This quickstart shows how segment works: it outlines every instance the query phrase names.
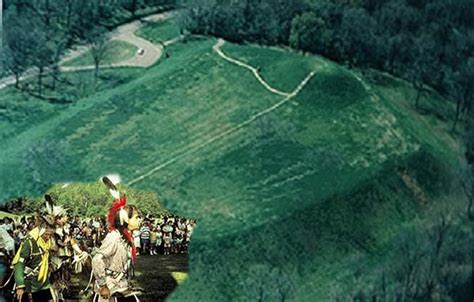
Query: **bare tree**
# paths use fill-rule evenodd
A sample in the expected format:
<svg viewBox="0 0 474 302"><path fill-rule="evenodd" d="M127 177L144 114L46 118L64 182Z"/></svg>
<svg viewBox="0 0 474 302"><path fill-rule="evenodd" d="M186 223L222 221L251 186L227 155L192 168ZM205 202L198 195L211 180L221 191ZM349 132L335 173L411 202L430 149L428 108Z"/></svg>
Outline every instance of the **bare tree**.
<svg viewBox="0 0 474 302"><path fill-rule="evenodd" d="M36 39L30 42L30 46L32 49L32 63L38 70L37 79L38 77L38 93L41 97L43 93L43 77L44 79L46 69L52 64L53 53L52 49L54 44L49 37L53 36L46 26L37 26L33 31L35 35Z"/></svg>
<svg viewBox="0 0 474 302"><path fill-rule="evenodd" d="M10 73L15 77L15 87L20 89L20 81L22 74L26 72L30 63L31 55L31 46L29 42L33 39L31 31L27 30L30 26L26 19L19 18L16 12L11 11L6 13L5 18L5 26L10 29L4 33L5 40L4 47L4 53L2 54L2 58L5 70Z"/></svg>
<svg viewBox="0 0 474 302"><path fill-rule="evenodd" d="M93 58L95 69L95 77L97 78L99 75L99 67L101 62L102 62L106 55L107 43L109 35L107 30L103 27L96 27L87 35L86 40L87 44L89 45L91 50L91 54Z"/></svg>
<svg viewBox="0 0 474 302"><path fill-rule="evenodd" d="M421 96L423 92L427 91L426 82L427 84L432 76L433 78L435 62L433 55L435 46L428 35L424 35L415 40L413 54L414 58L413 60L413 64L407 67L406 75L412 83L413 87L416 91L415 104L415 108L419 110L419 103Z"/></svg>
<svg viewBox="0 0 474 302"><path fill-rule="evenodd" d="M472 117L468 122L465 138L465 145L466 147L465 156L467 163L466 169L461 173L460 180L463 189L468 201L467 210L467 215L470 220L474 220L474 214L472 211L474 200L474 120Z"/></svg>
<svg viewBox="0 0 474 302"><path fill-rule="evenodd" d="M459 69L451 74L449 74L449 86L451 93L456 99L456 111L452 127L452 131L456 131L456 126L463 116L463 114L469 114L471 110L474 97L474 88L472 84L474 80L474 57L472 57L462 63Z"/></svg>
<svg viewBox="0 0 474 302"><path fill-rule="evenodd" d="M444 260L447 246L450 238L450 232L453 226L453 222L449 213L445 211L440 211L437 215L434 224L428 227L426 231L427 247L427 252L422 265L422 269L419 275L419 291L426 301L437 301L434 297L436 292L439 290L442 274L442 268L446 264Z"/></svg>

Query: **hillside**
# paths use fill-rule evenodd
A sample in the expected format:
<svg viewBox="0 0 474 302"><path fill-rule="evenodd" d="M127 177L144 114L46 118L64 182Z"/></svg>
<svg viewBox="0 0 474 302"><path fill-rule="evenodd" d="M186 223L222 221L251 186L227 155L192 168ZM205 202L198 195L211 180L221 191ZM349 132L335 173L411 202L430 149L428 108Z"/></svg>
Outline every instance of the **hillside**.
<svg viewBox="0 0 474 302"><path fill-rule="evenodd" d="M447 184L454 169L459 166L461 153L458 141L445 131L443 124L431 115L421 116L411 108L409 99L414 93L407 84L387 77L385 83L376 83L321 57L305 55L283 49L226 43L221 45L213 38L200 38L167 46L169 56L148 69L120 69L107 71L111 79L116 72L124 80L104 84L98 92L64 105L56 105L22 96L11 88L4 89L0 98L1 114L9 119L1 133L4 147L0 151L0 201L23 194L38 195L51 183L67 181L94 181L101 175L117 172L128 186L156 192L166 208L179 215L197 218L198 225L191 248L189 279L170 297L173 302L191 298L208 301L239 297L252 300L264 287L264 296L272 301L285 294L298 301L327 300L329 289L337 280L347 278L347 258L355 251L362 253L363 262L380 261L401 226L424 212L426 205L455 190ZM253 68L268 87L264 86L250 69L231 62L218 55L217 48L227 56ZM440 102L436 97L428 96L425 103ZM11 105L12 98L18 101L16 106Z"/></svg>

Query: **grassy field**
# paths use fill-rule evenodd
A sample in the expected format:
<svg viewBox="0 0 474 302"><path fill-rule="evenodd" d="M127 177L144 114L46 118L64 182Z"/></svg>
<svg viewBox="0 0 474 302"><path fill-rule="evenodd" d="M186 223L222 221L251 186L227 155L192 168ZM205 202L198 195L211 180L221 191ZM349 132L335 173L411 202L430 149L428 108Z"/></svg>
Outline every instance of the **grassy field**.
<svg viewBox="0 0 474 302"><path fill-rule="evenodd" d="M134 33L138 36L150 41L154 43L159 43L167 41L177 37L180 35L179 28L176 22L178 22L174 18L170 18L159 22L147 22L139 29Z"/></svg>
<svg viewBox="0 0 474 302"><path fill-rule="evenodd" d="M281 288L299 301L316 297L323 301L327 299L328 288L350 276L351 254L358 252L366 264L380 261L401 227L423 213L423 208L401 176L402 170L432 199L449 193L449 173L458 166L461 155L459 141L447 131L446 123L433 114L421 115L413 110L409 100L414 91L407 84L388 80L384 83L374 83L329 61L284 50L247 45L224 44L223 52L259 68L262 76L273 87L290 92L314 69L316 74L298 95L275 110L267 110L284 99L263 88L250 71L223 60L212 51L215 39L200 39L169 46L170 57L139 73L133 71L120 82L62 106L40 102L20 105L9 110L10 122L16 125L6 129L0 154L2 200L17 195L42 193L50 183L75 180L94 181L102 174L117 173L135 188L156 191L166 207L178 215L197 218L198 224L191 246L189 279L170 297L170 301L195 300L209 301L239 298L250 301L263 287L266 300L278 300ZM7 99L22 98L11 88L0 102L13 106ZM27 123L19 118L35 107L39 113ZM430 95L422 101L425 105L440 101L438 97Z"/></svg>
<svg viewBox="0 0 474 302"><path fill-rule="evenodd" d="M292 92L305 77L319 65L321 64L322 59L316 56L303 56L293 51L285 50L280 48L268 47L262 47L255 45L242 45L227 43L223 46L224 52L233 58L237 58L243 62L260 69L260 73L265 80L273 87L285 92Z"/></svg>
<svg viewBox="0 0 474 302"><path fill-rule="evenodd" d="M134 57L138 49L136 46L126 42L117 40L112 40L105 45L106 49L104 53L103 59L101 60L100 65L108 65L123 61ZM89 51L73 59L64 62L63 66L85 66L94 65L93 54Z"/></svg>
<svg viewBox="0 0 474 302"><path fill-rule="evenodd" d="M0 98L0 139L4 140L13 137L30 129L55 116L61 112L68 109L71 104L78 100L100 92L105 91L130 81L140 76L143 71L139 68L119 68L114 69L101 69L99 79L94 79L94 71L83 71L67 73L63 73L60 82L57 82L57 87L54 91L46 88L45 96L57 97L64 102L47 101L39 99L26 92L21 92L10 86L2 90ZM52 80L48 78L44 80L47 87L51 85ZM33 84L37 79L31 79L27 81Z"/></svg>

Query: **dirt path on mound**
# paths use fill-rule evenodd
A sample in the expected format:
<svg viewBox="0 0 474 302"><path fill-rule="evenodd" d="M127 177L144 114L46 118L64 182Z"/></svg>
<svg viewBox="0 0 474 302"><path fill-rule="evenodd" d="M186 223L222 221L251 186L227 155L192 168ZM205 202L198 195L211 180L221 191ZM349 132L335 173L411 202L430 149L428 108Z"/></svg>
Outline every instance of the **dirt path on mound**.
<svg viewBox="0 0 474 302"><path fill-rule="evenodd" d="M317 70L315 70L306 76L293 92L287 93L276 90L266 83L259 75L256 68L226 56L219 48L224 44L224 40L219 39L213 48L220 56L229 61L240 66L251 70L254 74L259 82L267 88L271 92L276 94L285 96L285 98L264 110L256 113L245 121L235 126L228 129L200 144L196 146L180 150L178 154L172 158L156 166L148 172L141 175L128 182L127 185L132 185L152 175L158 171L186 156L190 155L199 150L230 134L239 130L250 124L260 117L269 113L277 109L285 104L295 97L306 85L315 74ZM328 65L323 61L321 67L325 67Z"/></svg>
<svg viewBox="0 0 474 302"><path fill-rule="evenodd" d="M273 93L283 96L287 97L291 94L289 93L280 91L270 86L260 75L257 68L256 68L238 60L232 58L223 53L221 49L225 42L224 40L219 38L217 42L213 47L213 49L219 56L228 61L232 63L250 70L261 84L268 90Z"/></svg>

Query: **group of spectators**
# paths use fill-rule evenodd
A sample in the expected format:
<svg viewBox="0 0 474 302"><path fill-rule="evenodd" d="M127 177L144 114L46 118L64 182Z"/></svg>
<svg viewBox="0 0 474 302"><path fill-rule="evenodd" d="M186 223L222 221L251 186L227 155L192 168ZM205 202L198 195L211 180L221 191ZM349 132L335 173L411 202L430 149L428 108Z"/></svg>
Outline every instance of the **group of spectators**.
<svg viewBox="0 0 474 302"><path fill-rule="evenodd" d="M195 220L176 217L168 217L166 216L158 219L146 219L139 230L135 230L133 233L134 242L137 249L138 254L148 254L153 255L162 254L167 255L171 253L187 253L190 240L195 224Z"/></svg>
<svg viewBox="0 0 474 302"><path fill-rule="evenodd" d="M146 254L153 255L162 254L167 255L173 253L187 253L190 240L196 221L175 216L155 216L147 215L143 220L140 229L133 232L134 241L138 254ZM108 231L105 216L92 218L82 218L79 216L69 216L63 230L72 237L76 239L80 244L81 249L90 253L96 248L100 246ZM12 257L27 234L31 230L35 227L35 221L33 217L23 217L17 220L7 217L0 220L0 226L2 237L0 240L4 243L0 248L2 253L8 258ZM8 236L13 238L12 244L4 244L11 241L3 238Z"/></svg>

